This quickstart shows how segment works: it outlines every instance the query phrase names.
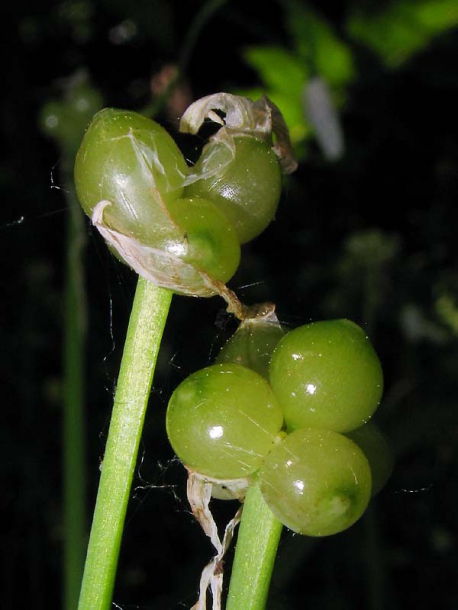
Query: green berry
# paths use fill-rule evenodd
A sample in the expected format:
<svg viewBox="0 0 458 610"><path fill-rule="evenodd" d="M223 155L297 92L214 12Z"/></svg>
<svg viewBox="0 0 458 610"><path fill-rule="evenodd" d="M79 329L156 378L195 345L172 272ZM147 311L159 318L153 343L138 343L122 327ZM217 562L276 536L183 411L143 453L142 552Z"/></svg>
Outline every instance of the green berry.
<svg viewBox="0 0 458 610"><path fill-rule="evenodd" d="M268 378L270 360L274 349L281 338L285 335L285 331L280 324L277 317L274 312L269 312L264 316L260 316L252 318L248 318L242 321L235 332L224 345L218 355L216 362L220 363L227 362L236 362L254 370L265 378Z"/></svg>
<svg viewBox="0 0 458 610"><path fill-rule="evenodd" d="M338 319L307 324L290 331L278 344L273 353L270 366L270 382L282 408L286 425L288 430L306 427L324 428L340 432L347 432L358 428L370 419L380 403L383 389L383 374L379 359L371 343L361 327L348 320Z"/></svg>
<svg viewBox="0 0 458 610"><path fill-rule="evenodd" d="M277 156L267 142L251 136L238 136L228 141L211 140L204 149L202 155L192 170L197 179L186 187L185 192L188 197L198 196L212 200L224 213L235 228L240 244L247 242L261 234L274 218L280 200L282 181L281 169Z"/></svg>
<svg viewBox="0 0 458 610"><path fill-rule="evenodd" d="M168 210L186 237L185 245L182 241L169 240L164 245L164 250L179 257L185 262L214 279L225 283L233 276L239 266L241 253L239 243L234 229L229 223L227 219L212 202L198 197L188 199L182 198L173 200L168 203Z"/></svg>
<svg viewBox="0 0 458 610"><path fill-rule="evenodd" d="M109 227L134 238L146 245L151 246L177 235L179 231L166 209L166 203L182 196L184 179L188 170L182 154L171 136L156 122L135 112L106 108L97 113L87 129L76 158L75 167L75 182L78 199L87 215L91 216L95 206L102 200L108 200L113 204L105 209L104 219Z"/></svg>
<svg viewBox="0 0 458 610"><path fill-rule="evenodd" d="M258 473L258 479L261 491L266 502L276 517L287 527L293 531L307 536L326 536L338 533L353 525L364 513L370 500L371 488L371 473L368 461L359 447L348 438L337 432L312 428L307 428L294 431L276 445L266 458Z"/></svg>
<svg viewBox="0 0 458 610"><path fill-rule="evenodd" d="M228 363L211 365L192 374L183 381L172 394L167 408L166 421L167 434L172 447L185 466L201 474L217 479L234 479L246 477L256 471L273 446L283 424L281 409L267 381L255 372L239 364Z"/></svg>

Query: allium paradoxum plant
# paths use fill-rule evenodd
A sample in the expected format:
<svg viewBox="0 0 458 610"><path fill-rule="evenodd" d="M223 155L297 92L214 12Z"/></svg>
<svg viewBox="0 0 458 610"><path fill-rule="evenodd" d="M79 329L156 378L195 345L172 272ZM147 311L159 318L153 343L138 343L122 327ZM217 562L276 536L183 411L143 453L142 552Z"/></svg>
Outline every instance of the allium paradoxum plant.
<svg viewBox="0 0 458 610"><path fill-rule="evenodd" d="M241 320L265 314L265 305L245 307L227 285L240 264L242 245L260 234L274 218L281 195L282 174L293 172L296 166L286 126L279 110L266 97L255 102L223 92L196 101L185 112L180 121L180 131L196 135L204 123L212 121L219 130L208 140L197 163L190 167L171 135L155 121L132 111L108 108L97 113L88 127L75 161L75 185L79 202L116 257L137 272L139 278L122 359L92 526L79 604L80 609L106 610L110 607L123 524L158 350L172 294L200 297L220 296L226 301L228 310ZM230 539L231 526L222 543L208 509L208 484L198 479L196 486L189 484L189 496L193 510L218 551L218 556L203 572L199 604L203 603L207 585L213 589L215 604L219 604L222 583L217 564ZM224 486L219 491L225 496Z"/></svg>
<svg viewBox="0 0 458 610"><path fill-rule="evenodd" d="M363 515L371 499L385 484L393 468L390 449L382 434L370 421L382 398L383 376L380 361L363 329L349 320L320 321L287 331L279 324L273 304L245 307L227 285L239 266L242 245L260 235L274 218L281 196L282 174L294 171L296 165L282 114L266 97L255 102L221 92L194 102L179 121L182 133L197 134L205 122L211 121L219 128L208 140L196 164L190 167L170 134L153 120L126 110L105 109L97 114L89 126L76 159L75 176L79 201L115 255L157 288L183 295L201 297L221 296L241 323L212 365L190 375L173 392L166 412L167 437L188 472L188 496L192 510L216 549L216 555L202 571L199 598L193 610L205 610L207 589L212 590L214 610L222 608L222 561L242 512L241 504L221 539L210 509L211 499L240 499L246 518L242 521L228 597L228 610L263 610L281 526L307 536L329 536L347 529ZM258 564L239 551L241 538L245 549L271 549L257 553ZM93 597L84 597L81 608L93 607L99 592L94 578ZM258 538L270 539L267 545L254 543L245 532L251 527ZM135 400L121 395L119 409L135 404ZM257 520L262 511L264 531L258 531ZM106 524L105 514L99 523L102 532ZM125 438L125 428L121 422L119 436ZM112 489L107 485L105 494L111 498ZM137 359L144 352L136 346ZM245 579L251 569L254 580ZM140 420L144 413L130 418Z"/></svg>

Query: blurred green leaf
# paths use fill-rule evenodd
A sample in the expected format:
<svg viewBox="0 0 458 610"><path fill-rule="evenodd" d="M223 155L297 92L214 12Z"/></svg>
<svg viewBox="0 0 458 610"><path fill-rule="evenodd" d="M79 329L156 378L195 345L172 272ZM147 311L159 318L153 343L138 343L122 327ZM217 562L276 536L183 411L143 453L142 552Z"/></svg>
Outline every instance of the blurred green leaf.
<svg viewBox="0 0 458 610"><path fill-rule="evenodd" d="M331 24L314 10L310 5L296 2L287 3L286 15L287 26L293 38L293 43L299 57L309 64L311 70L322 77L333 87L341 87L348 84L355 77L355 70L352 52L349 46L335 32Z"/></svg>
<svg viewBox="0 0 458 610"><path fill-rule="evenodd" d="M390 68L397 68L407 61L415 54L426 48L432 41L436 37L458 25L458 2L454 0L406 0L393 3L377 12L369 11L365 12L360 8L356 9L348 18L346 29L352 38L362 43L376 53L385 65Z"/></svg>
<svg viewBox="0 0 458 610"><path fill-rule="evenodd" d="M264 93L270 97L274 103L282 109L298 159L304 158L306 151L306 142L316 130L311 124L304 105L304 93L307 89L307 85L318 75L329 88L331 105L337 108L345 101L345 86L355 77L355 71L352 53L348 45L338 37L329 23L308 5L290 2L285 5L286 26L292 37L292 50L279 46L253 46L244 50L243 55L245 62L257 72L260 80L266 87L236 92L240 95L255 98Z"/></svg>
<svg viewBox="0 0 458 610"><path fill-rule="evenodd" d="M443 293L438 296L435 305L436 311L441 321L448 326L454 336L458 336L458 304L455 296L444 291Z"/></svg>
<svg viewBox="0 0 458 610"><path fill-rule="evenodd" d="M244 52L243 57L250 66L255 69L268 88L272 90L278 89L282 90L296 91L299 95L304 83L310 75L310 73L305 62L296 55L280 46L257 46L248 48Z"/></svg>

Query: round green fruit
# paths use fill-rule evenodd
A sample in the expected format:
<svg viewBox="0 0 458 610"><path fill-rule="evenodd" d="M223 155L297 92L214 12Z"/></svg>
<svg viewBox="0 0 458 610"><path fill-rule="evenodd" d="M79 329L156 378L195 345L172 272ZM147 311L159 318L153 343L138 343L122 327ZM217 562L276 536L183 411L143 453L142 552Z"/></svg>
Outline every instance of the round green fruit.
<svg viewBox="0 0 458 610"><path fill-rule="evenodd" d="M86 214L91 217L95 206L104 199L112 203L104 212L104 220L109 227L131 237L148 246L154 246L162 240L175 236L178 231L166 208L166 203L182 196L184 179L188 170L184 157L171 136L156 122L135 112L106 107L95 115L86 132L76 157L74 174L77 196Z"/></svg>
<svg viewBox="0 0 458 610"><path fill-rule="evenodd" d="M190 197L199 196L213 201L227 217L234 226L241 244L250 241L261 233L274 218L281 197L282 175L278 158L268 143L252 136L238 136L228 143L218 140L212 140L204 147L203 152L192 172L197 179L186 187L185 194Z"/></svg>
<svg viewBox="0 0 458 610"><path fill-rule="evenodd" d="M371 472L368 461L359 447L348 438L337 432L312 428L295 430L275 446L266 458L258 473L258 479L262 495L267 504L277 518L287 527L297 533L314 537L333 535L350 527L363 515L369 503L371 492Z"/></svg>
<svg viewBox="0 0 458 610"><path fill-rule="evenodd" d="M270 382L282 408L287 429L292 430L305 427L325 428L339 432L347 432L358 428L369 420L379 405L383 390L383 375L379 358L362 328L347 319L338 319L307 324L290 331L277 345L273 353L270 365Z"/></svg>
<svg viewBox="0 0 458 610"><path fill-rule="evenodd" d="M185 240L181 239L171 239L166 241L163 246L165 251L180 258L211 278L225 283L233 276L239 266L241 254L240 246L234 229L229 223L227 219L212 202L198 197L176 199L168 203L168 210L185 236Z"/></svg>
<svg viewBox="0 0 458 610"><path fill-rule="evenodd" d="M286 332L280 324L276 315L272 312L264 316L249 318L242 320L235 332L227 341L219 352L216 363L233 362L241 364L255 371L267 379L268 377L270 360L274 349Z"/></svg>
<svg viewBox="0 0 458 610"><path fill-rule="evenodd" d="M167 434L172 447L186 467L203 475L217 479L234 479L246 477L256 471L275 443L283 424L281 409L267 381L255 372L239 364L228 363L211 365L192 374L183 381L172 394L167 408L166 421Z"/></svg>

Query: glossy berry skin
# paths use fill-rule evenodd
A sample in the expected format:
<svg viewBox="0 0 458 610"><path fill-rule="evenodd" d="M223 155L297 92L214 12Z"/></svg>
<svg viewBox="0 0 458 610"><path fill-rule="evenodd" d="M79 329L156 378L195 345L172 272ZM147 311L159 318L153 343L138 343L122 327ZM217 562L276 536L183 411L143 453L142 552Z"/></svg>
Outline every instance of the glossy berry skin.
<svg viewBox="0 0 458 610"><path fill-rule="evenodd" d="M75 182L78 198L85 212L90 216L96 204L102 200L110 200L114 205L105 212L109 224L114 228L130 234L144 243L149 243L155 239L173 234L176 228L169 216L164 204L170 200L181 197L183 192L183 182L187 172L187 166L183 156L171 136L156 122L138 113L112 108L105 108L96 114L87 130L77 155L75 165Z"/></svg>
<svg viewBox="0 0 458 610"><path fill-rule="evenodd" d="M383 375L379 358L361 327L346 319L339 319L308 324L290 331L278 344L273 353L270 365L270 382L282 408L287 429L292 430L305 427L323 428L340 432L347 432L358 428L369 420L379 405L383 390Z"/></svg>
<svg viewBox="0 0 458 610"><path fill-rule="evenodd" d="M363 514L367 507L371 492L371 471L367 460L360 448L345 436L332 431L313 428L305 428L293 432L276 445L266 458L258 473L258 481L265 501L276 517L287 527L293 531L305 535L319 537L339 533L354 524Z"/></svg>
<svg viewBox="0 0 458 610"><path fill-rule="evenodd" d="M230 225L222 212L210 201L197 197L192 198L181 198L170 201L167 205L168 211L179 227L181 232L186 235L186 247L182 247L182 240L170 240L163 244L164 251L178 256L185 262L212 278L225 283L234 275L240 263L241 251L234 228Z"/></svg>
<svg viewBox="0 0 458 610"><path fill-rule="evenodd" d="M217 479L233 479L246 477L257 470L265 457L271 449L283 424L281 409L267 381L255 372L241 365L228 363L211 365L192 374L183 381L172 394L167 408L166 421L167 434L172 447L185 466L201 474Z"/></svg>
<svg viewBox="0 0 458 610"><path fill-rule="evenodd" d="M368 460L371 468L372 478L372 496L376 495L381 491L388 481L393 471L394 465L394 452L392 447L387 438L372 420L353 431L346 433L346 436L359 446Z"/></svg>
<svg viewBox="0 0 458 610"><path fill-rule="evenodd" d="M240 244L246 243L260 234L274 218L280 200L282 181L280 165L277 157L267 142L252 136L238 136L230 140L232 146L220 140L212 141L204 148L201 156L193 169L193 176L204 176L185 187L185 196L201 196L214 202L227 217L235 228Z"/></svg>
<svg viewBox="0 0 458 610"><path fill-rule="evenodd" d="M280 324L274 314L258 318L249 318L242 321L233 335L229 338L220 351L215 362L221 363L226 362L235 362L248 367L268 379L270 360L274 349L286 332Z"/></svg>
<svg viewBox="0 0 458 610"><path fill-rule="evenodd" d="M165 129L154 121L137 113L120 109L106 108L96 114L86 132L76 157L74 174L77 196L86 214L93 218L94 209L101 202L109 202L103 209L102 228L108 231L105 238L120 259L131 265L136 271L160 285L187 293L207 296L212 294L212 289L207 289L206 274L212 281L227 282L235 272L240 262L240 247L235 230L221 211L210 201L200 198L183 197L184 183L188 168L183 156L175 142Z"/></svg>

